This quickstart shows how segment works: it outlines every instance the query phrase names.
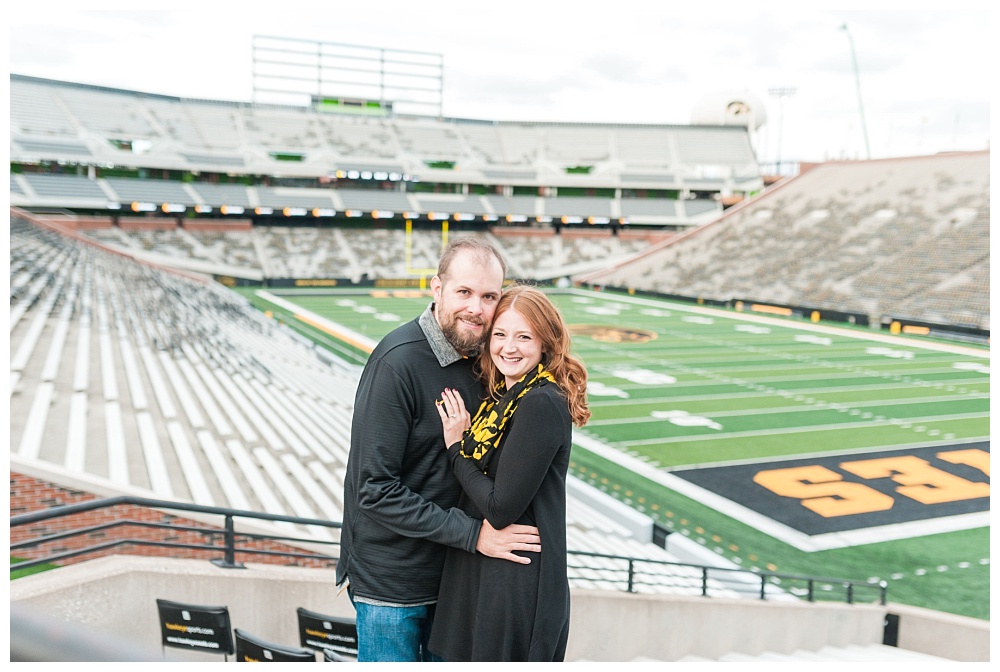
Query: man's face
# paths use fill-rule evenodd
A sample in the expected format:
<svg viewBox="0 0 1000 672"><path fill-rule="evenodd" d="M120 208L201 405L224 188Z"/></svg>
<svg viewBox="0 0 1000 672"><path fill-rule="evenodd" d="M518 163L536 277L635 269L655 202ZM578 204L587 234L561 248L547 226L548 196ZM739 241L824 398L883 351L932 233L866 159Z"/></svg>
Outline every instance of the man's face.
<svg viewBox="0 0 1000 672"><path fill-rule="evenodd" d="M473 251L462 251L455 256L446 275L442 278L435 276L430 282L435 304L435 315L446 338L458 351L466 354L481 347L486 341L489 326L501 295L503 280L503 271L498 261L491 256L485 256Z"/></svg>

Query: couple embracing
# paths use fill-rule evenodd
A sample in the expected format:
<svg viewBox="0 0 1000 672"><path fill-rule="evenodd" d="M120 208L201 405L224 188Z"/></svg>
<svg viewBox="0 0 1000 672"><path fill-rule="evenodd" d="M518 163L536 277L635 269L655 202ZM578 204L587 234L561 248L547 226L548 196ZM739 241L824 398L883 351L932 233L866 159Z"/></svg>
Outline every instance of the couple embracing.
<svg viewBox="0 0 1000 672"><path fill-rule="evenodd" d="M507 265L497 250L482 238L458 238L444 250L430 285L434 300L418 318L395 329L380 342L366 363L357 391L344 496L345 507L337 581L347 589L356 611L360 661L563 661L569 626L570 599L566 563L566 479L574 424L582 426L590 416L586 399L586 370L570 351L570 336L561 315L542 291L521 285L502 290Z"/></svg>

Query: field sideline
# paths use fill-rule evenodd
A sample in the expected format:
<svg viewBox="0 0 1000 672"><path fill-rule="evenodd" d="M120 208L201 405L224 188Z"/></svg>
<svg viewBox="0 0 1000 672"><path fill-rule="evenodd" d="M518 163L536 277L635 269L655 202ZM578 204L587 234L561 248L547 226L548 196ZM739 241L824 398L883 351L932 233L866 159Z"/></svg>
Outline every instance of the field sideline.
<svg viewBox="0 0 1000 672"><path fill-rule="evenodd" d="M688 536L741 566L788 573L887 581L891 601L989 619L989 349L966 345L635 297L620 293L565 290L551 293L574 333L573 350L587 363L593 421L576 433L571 473L648 515L672 532ZM245 288L241 292L257 306L356 364L364 363L371 346L393 327L420 314L430 298L413 290L271 290L273 296Z"/></svg>

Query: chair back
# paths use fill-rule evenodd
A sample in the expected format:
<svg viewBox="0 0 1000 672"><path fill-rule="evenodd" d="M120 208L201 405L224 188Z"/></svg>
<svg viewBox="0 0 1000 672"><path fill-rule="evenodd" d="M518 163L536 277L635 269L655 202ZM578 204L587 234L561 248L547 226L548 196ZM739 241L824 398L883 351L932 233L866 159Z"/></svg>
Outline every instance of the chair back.
<svg viewBox="0 0 1000 672"><path fill-rule="evenodd" d="M163 647L173 647L224 655L228 661L228 655L235 653L229 612L227 606L207 606L190 604L163 599L156 599L161 632L161 643Z"/></svg>
<svg viewBox="0 0 1000 672"><path fill-rule="evenodd" d="M235 628L236 662L316 662L316 652L310 649L281 645L265 641L239 628Z"/></svg>
<svg viewBox="0 0 1000 672"><path fill-rule="evenodd" d="M358 654L358 639L355 619L346 617L335 617L307 610L300 607L297 612L300 641L300 645L324 653L328 651L334 654L348 655L356 658Z"/></svg>

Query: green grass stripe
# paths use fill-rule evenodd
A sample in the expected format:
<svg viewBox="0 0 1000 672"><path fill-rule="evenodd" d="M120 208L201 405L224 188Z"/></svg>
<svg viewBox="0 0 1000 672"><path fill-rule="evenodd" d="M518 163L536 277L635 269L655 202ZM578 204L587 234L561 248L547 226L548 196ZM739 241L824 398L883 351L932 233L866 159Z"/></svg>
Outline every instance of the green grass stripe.
<svg viewBox="0 0 1000 672"><path fill-rule="evenodd" d="M768 458L847 450L894 448L921 442L945 440L958 442L968 440L989 440L989 418L979 418L974 420L949 420L900 425L889 423L860 423L852 426L816 427L809 430L798 429L782 431L766 430L723 436L679 437L674 440L637 441L618 445L638 454L645 455L665 467L754 458ZM591 433L604 439L603 431Z"/></svg>
<svg viewBox="0 0 1000 672"><path fill-rule="evenodd" d="M870 401L884 401L890 399L896 400L927 397L931 395L938 395L944 390L944 386L937 388L915 387L897 384L886 384L888 385L843 390L829 391L822 389L800 390L800 392L808 394L818 400L830 403L862 403Z"/></svg>
<svg viewBox="0 0 1000 672"><path fill-rule="evenodd" d="M588 382L600 383L606 386L627 392L631 398L644 399L654 398L658 395L671 398L678 397L703 397L713 395L722 395L727 396L745 393L750 389L750 385L734 381L708 381L701 379L694 379L683 374L677 377L674 383L665 382L656 384L650 383L639 383L616 376L609 376L598 374L592 376L588 374ZM663 372L650 369L658 377ZM595 393L599 399L599 394Z"/></svg>
<svg viewBox="0 0 1000 672"><path fill-rule="evenodd" d="M58 565L44 563L27 568L10 571L10 580L12 580L25 576L41 573L49 570L58 568ZM26 561L29 558L25 558L10 556L10 563L14 564Z"/></svg>
<svg viewBox="0 0 1000 672"><path fill-rule="evenodd" d="M883 385L890 381L895 382L914 382L904 381L902 377L886 374L878 376L870 376L828 375L821 378L798 377L792 378L762 377L754 379L755 383L788 389L807 389L811 387L842 387ZM969 379L964 376L951 374L944 376L929 374L921 378L922 382L950 384L963 387L968 379L969 384L978 386L982 381L979 377Z"/></svg>
<svg viewBox="0 0 1000 672"><path fill-rule="evenodd" d="M982 423L984 428L988 428L989 414L970 414L966 416L954 416L939 418L892 419L848 422L823 425L812 425L808 427L794 426L779 428L771 426L761 428L721 433L717 430L694 428L682 428L691 430L691 434L672 437L665 436L642 439L613 441L620 445L635 446L704 441L727 441L769 435L777 437L782 435L793 434L823 433L847 430L853 427L876 430L881 427L900 427L907 430L916 424L923 426L934 423L944 423L957 422L963 425ZM613 434L615 430L601 427L602 435Z"/></svg>
<svg viewBox="0 0 1000 672"><path fill-rule="evenodd" d="M781 397L762 397L757 393L753 394L712 397L681 398L675 399L658 399L651 402L637 402L620 404L609 402L603 405L591 403L592 418L588 426L609 422L616 422L640 420L648 420L650 412L677 409L696 414L736 412L745 410L780 409L787 407L788 401ZM795 408L801 409L802 405Z"/></svg>
<svg viewBox="0 0 1000 672"><path fill-rule="evenodd" d="M716 419L742 413L759 413L766 410L776 413L799 413L811 406L819 407L826 406L828 402L796 394L796 399L803 403L789 405L789 398L780 395L762 396L757 395L723 396L711 398L700 397L692 400L676 399L649 403L617 404L610 411L608 406L592 407L594 414L590 424L613 421L620 422L648 421L650 412L679 409L694 414L707 414ZM915 413L934 412L937 416L947 412L950 404L961 404L960 413L989 409L989 400L976 398L963 399L950 395L943 396L901 399L890 399L882 398L841 403L835 409L850 407L859 409L869 417L879 414L894 417L908 417ZM891 409L908 405L908 410L898 413ZM933 405L929 410L927 404Z"/></svg>
<svg viewBox="0 0 1000 672"><path fill-rule="evenodd" d="M989 418L988 408L984 413L971 412L937 415L933 417L917 412L906 414L898 412L908 407L902 406L892 415L881 415L870 410L864 411L857 409L814 409L807 407L792 412L733 415L717 418L710 415L711 419L723 428L678 426L664 419L650 417L633 421L597 425L603 434L613 443L633 446L662 442L668 438L698 436L745 436L757 432L776 433L802 430L809 431L814 429L826 431L852 425L877 424L899 420L925 423L953 419ZM868 419L861 417L866 411L869 415ZM662 409L667 411L680 409Z"/></svg>
<svg viewBox="0 0 1000 672"><path fill-rule="evenodd" d="M707 401L729 398L755 398L764 403L773 396L812 398L820 401L849 403L855 401L883 400L887 401L938 397L947 398L988 398L988 392L968 391L959 392L956 388L942 385L926 386L914 386L910 384L893 382L866 386L829 388L824 386L791 390L757 384L749 385L737 385L737 390L727 394L710 393L703 394L691 384L682 385L678 384L665 388L652 388L657 392L666 392L661 399L672 399L678 401ZM596 406L635 405L636 401L629 399L600 397L595 395L590 402ZM615 386L627 391L650 389L630 384ZM648 404L656 403L657 397L646 396L641 403ZM677 392L696 392L696 394L677 394Z"/></svg>
<svg viewBox="0 0 1000 672"><path fill-rule="evenodd" d="M275 318L297 332L309 338L332 353L353 364L363 364L367 361L368 352L333 337L324 331L297 319L294 314L284 308L254 294L249 297L254 306L263 311L270 311Z"/></svg>

